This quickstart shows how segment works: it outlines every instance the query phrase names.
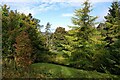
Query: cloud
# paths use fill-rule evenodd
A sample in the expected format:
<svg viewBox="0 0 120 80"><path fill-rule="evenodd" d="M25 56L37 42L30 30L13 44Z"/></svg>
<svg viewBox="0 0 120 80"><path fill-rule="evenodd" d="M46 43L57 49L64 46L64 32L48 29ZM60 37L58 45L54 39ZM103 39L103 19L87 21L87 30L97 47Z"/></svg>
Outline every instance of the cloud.
<svg viewBox="0 0 120 80"><path fill-rule="evenodd" d="M36 2L38 0L2 0L2 2Z"/></svg>
<svg viewBox="0 0 120 80"><path fill-rule="evenodd" d="M42 2L38 3L24 3L10 2L5 2L2 4L7 4L9 6L11 6L9 7L13 10L16 10L21 13L23 13L27 15L30 13L32 13L33 16L39 13L44 12L50 10L55 10L57 7L58 6L54 3L49 3L45 2L47 3Z"/></svg>
<svg viewBox="0 0 120 80"><path fill-rule="evenodd" d="M81 6L81 2L86 1L84 0L2 0L2 3L7 3L12 5L9 6L13 6L20 11L24 12L22 11L23 9L25 13L28 13L28 11L34 14L37 12L35 11L40 11L40 12L49 10L53 9L53 10L57 9L61 7L73 7L71 6L76 7L80 7ZM111 2L114 0L90 0L90 2L95 2L93 3L100 2ZM32 6L32 9L31 6L32 5L34 4L39 4L36 6L37 5ZM58 5L55 4L58 3ZM60 5L59 7L57 6ZM34 9L36 10L33 10Z"/></svg>
<svg viewBox="0 0 120 80"><path fill-rule="evenodd" d="M45 4L41 4L37 7L35 9L37 8L39 11L45 11L53 9L53 10L56 9L56 5L55 4L43 3Z"/></svg>
<svg viewBox="0 0 120 80"><path fill-rule="evenodd" d="M24 7L26 8L22 8L17 10L18 12L23 13L27 15L30 13L34 16L36 13L36 11L34 9L30 9L30 7Z"/></svg>
<svg viewBox="0 0 120 80"><path fill-rule="evenodd" d="M86 0L1 0L4 2L48 2L52 3L57 2L84 2ZM113 0L90 0L90 2L113 2Z"/></svg>
<svg viewBox="0 0 120 80"><path fill-rule="evenodd" d="M58 2L54 0L51 1L53 2L48 2L52 0L42 0L38 2L36 1L38 0L28 0L30 1L26 0L18 0L20 1L16 0L5 0L1 3L6 4L12 8L10 9L16 10L21 13L25 13L27 16L30 12L33 16L39 13L48 11L49 10L54 10L62 8L76 6L76 3L75 5L72 3L62 2ZM69 16L71 15L67 15L63 14L63 16Z"/></svg>
<svg viewBox="0 0 120 80"><path fill-rule="evenodd" d="M61 15L64 17L72 17L74 15L71 13L65 13Z"/></svg>
<svg viewBox="0 0 120 80"><path fill-rule="evenodd" d="M55 2L84 2L86 0L41 0L44 2L50 2L48 1ZM113 2L113 0L88 0L91 2Z"/></svg>

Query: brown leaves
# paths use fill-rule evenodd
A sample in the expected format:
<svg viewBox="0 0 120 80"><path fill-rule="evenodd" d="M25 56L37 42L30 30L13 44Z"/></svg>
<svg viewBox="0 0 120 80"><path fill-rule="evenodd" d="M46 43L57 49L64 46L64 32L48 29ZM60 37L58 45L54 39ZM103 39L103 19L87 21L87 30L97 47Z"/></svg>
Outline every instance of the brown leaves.
<svg viewBox="0 0 120 80"><path fill-rule="evenodd" d="M31 54L33 50L31 43L31 39L30 41L29 36L27 32L23 31L16 37L16 42L15 46L16 48L15 53L16 51L16 57L15 55L16 59L15 60L17 64L17 66L26 67L32 63L31 56Z"/></svg>

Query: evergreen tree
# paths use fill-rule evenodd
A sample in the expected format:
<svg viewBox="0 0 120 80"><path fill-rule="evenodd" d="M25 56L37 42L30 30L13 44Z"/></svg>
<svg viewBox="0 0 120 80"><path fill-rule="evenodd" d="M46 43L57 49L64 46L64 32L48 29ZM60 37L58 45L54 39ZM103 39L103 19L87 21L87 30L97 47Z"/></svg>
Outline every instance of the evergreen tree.
<svg viewBox="0 0 120 80"><path fill-rule="evenodd" d="M105 16L106 22L105 33L106 31L105 38L106 39L104 39L107 44L105 47L107 46L107 49L109 52L108 56L106 60L107 62L107 67L104 63L104 65L110 73L116 74L120 74L120 67L117 66L120 66L120 58L119 60L120 52L120 47L118 45L120 44L119 40L120 42L120 5L118 1L116 1L112 3L111 8L109 8L109 12L107 16Z"/></svg>
<svg viewBox="0 0 120 80"><path fill-rule="evenodd" d="M118 2L119 1L115 1L115 3L114 1L109 9L109 12L107 16L105 16L106 21L105 22L104 26L102 26L101 31L102 37L101 42L104 44L101 44L101 48L99 49L99 53L101 53L96 55L95 65L93 66L96 66L96 70L98 71L107 72L114 74L120 74L119 71L120 73L119 69L120 69L119 65L120 67L120 57L119 59L120 53L120 47L117 45L119 45L120 35L120 15L119 17L120 13L120 6Z"/></svg>
<svg viewBox="0 0 120 80"><path fill-rule="evenodd" d="M50 34L51 36L50 31L51 24L48 22L45 27L45 31L46 41L46 47L49 48L50 42Z"/></svg>
<svg viewBox="0 0 120 80"><path fill-rule="evenodd" d="M68 45L65 45L66 49L67 51L68 49L67 53L71 54L71 57L74 62L73 63L78 67L86 69L84 68L88 67L88 69L91 65L91 63L90 63L92 60L93 52L94 48L91 47L95 46L93 44L93 42L91 38L93 36L93 32L95 28L94 29L95 22L93 21L95 21L97 17L90 16L91 8L90 10L91 6L89 2L88 1L88 0L86 0L83 4L84 7L80 9L76 10L75 11L75 15L72 19L73 23L75 26L71 27L73 26L69 26L73 29L69 31L67 36L66 37L66 38L68 41L69 42Z"/></svg>
<svg viewBox="0 0 120 80"><path fill-rule="evenodd" d="M106 22L105 23L106 25L104 27L104 31L103 35L105 36L104 41L106 41L106 43L105 47L109 47L108 48L116 41L118 36L120 36L119 31L120 33L119 29L120 30L119 26L120 18L119 14L120 15L119 3L116 1L112 3L111 8L109 8L109 12L107 16L105 16Z"/></svg>
<svg viewBox="0 0 120 80"><path fill-rule="evenodd" d="M9 6L8 8L7 5L3 5L5 6L2 6L2 46L3 60L7 60L9 61L9 64L11 60L15 60L12 58L15 58L14 54L16 54L14 44L16 44L15 39L16 41L16 38L19 34L20 33L25 30L28 30L26 31L29 36L30 36L29 38L31 42L30 43L32 46L33 50L31 54L32 58L33 61L37 56L35 55L38 55L42 53L44 52L42 51L47 51L45 47L45 40L41 32L39 31L41 30L37 30L39 29L37 28L41 26L39 24L40 20L33 18L31 14L27 15L18 13L16 9L16 11L10 10ZM7 63L8 65L7 61L5 61L4 65L5 64Z"/></svg>
<svg viewBox="0 0 120 80"><path fill-rule="evenodd" d="M52 49L58 51L58 52L63 51L61 50L65 48L61 45L66 43L65 36L67 33L65 30L65 28L59 27L57 27L57 28L54 33L53 33L51 37L52 41Z"/></svg>

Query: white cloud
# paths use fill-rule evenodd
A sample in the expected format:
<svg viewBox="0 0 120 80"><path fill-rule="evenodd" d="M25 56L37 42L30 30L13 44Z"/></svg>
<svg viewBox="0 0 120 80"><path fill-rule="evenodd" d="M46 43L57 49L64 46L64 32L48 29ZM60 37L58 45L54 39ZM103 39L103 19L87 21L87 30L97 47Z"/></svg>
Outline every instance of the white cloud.
<svg viewBox="0 0 120 80"><path fill-rule="evenodd" d="M34 16L36 13L36 11L34 9L30 9L30 7L24 7L26 8L22 8L17 10L18 12L23 13L27 15L30 13Z"/></svg>
<svg viewBox="0 0 120 80"><path fill-rule="evenodd" d="M16 10L16 8L18 12L23 13L27 15L30 13L32 13L33 16L39 13L47 11L53 9L51 10L55 10L57 7L57 5L56 4L52 4L45 2L47 3L23 3L9 2L4 2L4 4L6 4L11 7L12 10Z"/></svg>
<svg viewBox="0 0 120 80"><path fill-rule="evenodd" d="M25 14L26 13L30 12L34 14L35 14L37 10L41 12L41 11L45 11L53 9L60 8L55 4L58 3L60 4L60 7L71 7L69 6L80 7L81 6L81 2L86 1L84 0L2 0L2 3L11 3L9 2L14 3L11 5L15 5L20 9L18 10L24 12L22 11L23 9ZM94 3L99 2L111 2L114 0L90 0L90 2ZM30 8L31 5L34 4L38 4L39 3L43 3L45 4L40 4L39 6L32 8ZM32 4L30 5L26 6L28 5L25 4ZM70 15L66 15L64 16L68 16ZM27 7L29 6L29 8ZM34 9L36 10L33 10Z"/></svg>
<svg viewBox="0 0 120 80"><path fill-rule="evenodd" d="M38 11L41 12L49 10L54 10L59 8L57 4L56 6L56 3L59 2L60 7L68 7L72 6L79 7L81 6L81 2L86 1L84 0L2 0L2 3L7 3L12 5L9 6L13 6L20 12L24 12L22 13L28 14L29 12L33 14L34 16ZM90 0L90 2L111 2L114 0ZM61 16L72 16L72 14L64 14ZM37 6L34 5L34 7L32 4L38 4L39 3L43 3L45 4L40 4ZM32 5L32 7L30 6Z"/></svg>
<svg viewBox="0 0 120 80"><path fill-rule="evenodd" d="M65 13L61 15L64 17L72 17L74 15L71 13Z"/></svg>
<svg viewBox="0 0 120 80"><path fill-rule="evenodd" d="M86 0L58 0L56 1L59 2L84 2ZM112 2L114 0L88 0L91 2ZM53 2L57 0L49 0L48 1L49 1L53 1ZM45 0L43 1L47 1Z"/></svg>
<svg viewBox="0 0 120 80"><path fill-rule="evenodd" d="M36 10L36 8L40 11L45 11L53 9L56 9L56 5L55 4L51 4L45 3L46 4L42 4L35 8Z"/></svg>
<svg viewBox="0 0 120 80"><path fill-rule="evenodd" d="M36 2L38 0L2 0L2 2Z"/></svg>
<svg viewBox="0 0 120 80"><path fill-rule="evenodd" d="M48 2L52 3L57 2L82 2L86 0L1 0L4 2ZM113 2L113 0L90 0L90 2Z"/></svg>
<svg viewBox="0 0 120 80"><path fill-rule="evenodd" d="M94 3L99 2L113 2L113 0L90 0L90 2Z"/></svg>

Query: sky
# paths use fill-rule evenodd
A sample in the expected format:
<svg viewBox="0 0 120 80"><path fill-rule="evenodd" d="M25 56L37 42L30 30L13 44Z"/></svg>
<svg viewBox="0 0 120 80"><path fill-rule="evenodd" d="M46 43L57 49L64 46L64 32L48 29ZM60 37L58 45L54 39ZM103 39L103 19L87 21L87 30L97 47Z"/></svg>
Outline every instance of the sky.
<svg viewBox="0 0 120 80"><path fill-rule="evenodd" d="M75 8L76 9L82 8L81 4L82 4L84 0L2 0L1 2L2 6L4 4L6 4L11 7L9 8L12 10L16 10L21 13L25 13L27 16L30 12L33 16L33 17L39 19L41 21L40 24L41 25L46 25L48 21L49 23L50 21L51 27L51 32L54 32L57 27L63 27L67 30L69 30L69 27L67 26L71 26L73 25L71 19L74 15ZM90 0L90 1L92 5L92 9L93 9L91 13L92 16L98 16L98 20L97 18L96 22L103 22L104 20L104 16L106 16L108 12L108 10L110 6L113 1L114 0ZM44 26L41 30L44 32Z"/></svg>

